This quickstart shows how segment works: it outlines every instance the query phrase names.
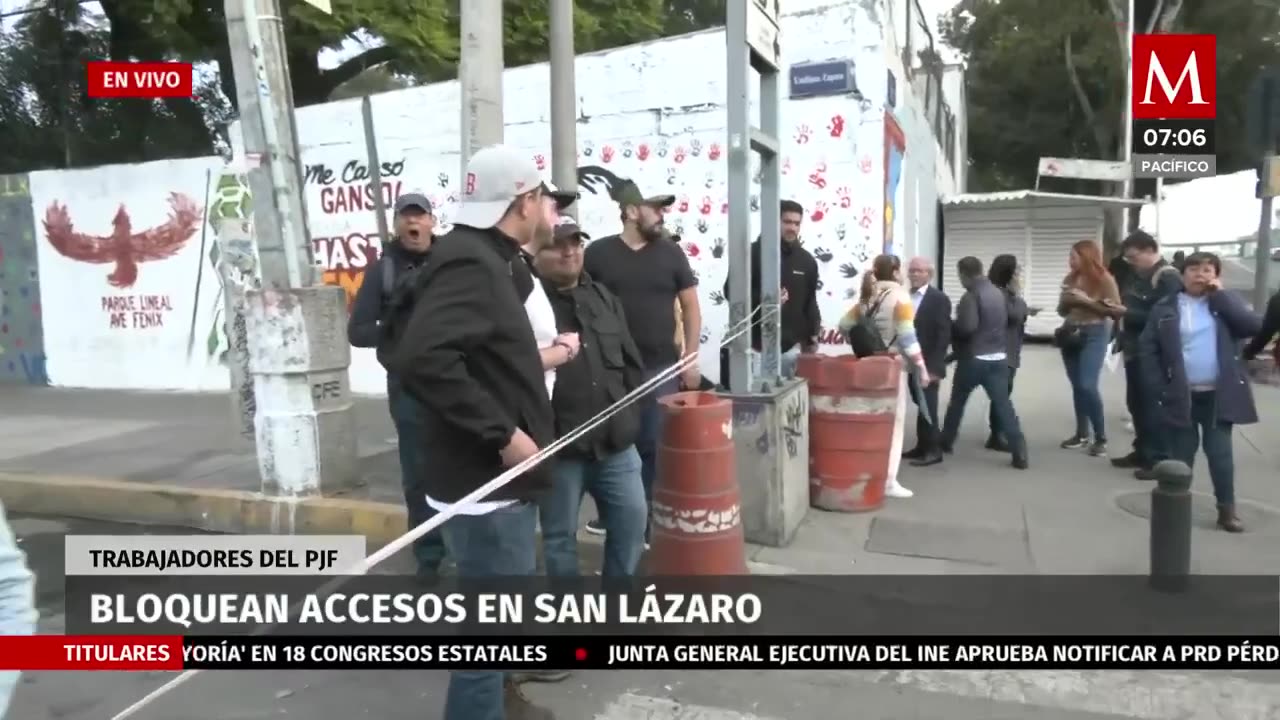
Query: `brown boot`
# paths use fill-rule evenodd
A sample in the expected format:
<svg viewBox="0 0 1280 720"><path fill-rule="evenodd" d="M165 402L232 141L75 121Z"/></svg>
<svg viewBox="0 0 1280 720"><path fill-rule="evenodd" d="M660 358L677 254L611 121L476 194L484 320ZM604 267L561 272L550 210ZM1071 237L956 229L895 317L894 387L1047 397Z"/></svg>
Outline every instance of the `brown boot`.
<svg viewBox="0 0 1280 720"><path fill-rule="evenodd" d="M555 720L555 715L548 709L534 704L524 696L518 684L508 678L504 683L504 720Z"/></svg>
<svg viewBox="0 0 1280 720"><path fill-rule="evenodd" d="M1227 532L1234 533L1240 533L1244 532L1244 526L1238 517L1235 512L1234 504L1218 505L1218 515L1217 524L1219 528Z"/></svg>

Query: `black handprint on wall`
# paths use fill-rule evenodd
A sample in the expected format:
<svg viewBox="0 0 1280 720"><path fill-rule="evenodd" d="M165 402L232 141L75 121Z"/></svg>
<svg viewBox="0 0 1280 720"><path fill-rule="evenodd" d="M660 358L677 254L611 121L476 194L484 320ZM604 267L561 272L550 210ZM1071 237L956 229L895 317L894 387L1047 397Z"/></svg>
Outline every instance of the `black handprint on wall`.
<svg viewBox="0 0 1280 720"><path fill-rule="evenodd" d="M701 233L705 234L708 229L708 225L705 219L699 218L696 222L695 226L697 230Z"/></svg>
<svg viewBox="0 0 1280 720"><path fill-rule="evenodd" d="M750 199L750 207L752 211L759 211L760 207L760 201L759 196L752 195Z"/></svg>
<svg viewBox="0 0 1280 720"><path fill-rule="evenodd" d="M439 173L437 177L439 187L443 188L447 188L449 183L449 176L445 173Z"/></svg>
<svg viewBox="0 0 1280 720"><path fill-rule="evenodd" d="M718 237L713 242L711 250L713 258L718 259L722 258L725 250L725 246L724 239Z"/></svg>
<svg viewBox="0 0 1280 720"><path fill-rule="evenodd" d="M813 252L813 256L818 260L824 264L829 263L833 258L833 254L828 250L819 246Z"/></svg>
<svg viewBox="0 0 1280 720"><path fill-rule="evenodd" d="M709 342L710 338L710 334L709 330L704 329L700 336L700 344L705 344Z"/></svg>
<svg viewBox="0 0 1280 720"><path fill-rule="evenodd" d="M840 266L841 275L845 278L850 279L857 277L859 270L857 266L852 263L845 263Z"/></svg>
<svg viewBox="0 0 1280 720"><path fill-rule="evenodd" d="M726 298L721 291L713 291L709 296L709 298L713 304L717 306L722 305L726 302Z"/></svg>

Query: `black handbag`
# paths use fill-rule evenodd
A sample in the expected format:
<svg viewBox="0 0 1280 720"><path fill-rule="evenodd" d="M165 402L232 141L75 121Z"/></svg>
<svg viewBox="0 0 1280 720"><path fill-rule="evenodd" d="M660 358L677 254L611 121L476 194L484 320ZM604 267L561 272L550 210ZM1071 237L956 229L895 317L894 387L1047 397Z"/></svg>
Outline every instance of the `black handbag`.
<svg viewBox="0 0 1280 720"><path fill-rule="evenodd" d="M1072 323L1065 323L1054 330L1054 344L1062 350L1069 352L1074 352L1078 351L1083 347L1084 341L1080 326Z"/></svg>
<svg viewBox="0 0 1280 720"><path fill-rule="evenodd" d="M853 353L856 357L861 358L886 353L889 349L875 325L875 318L883 302L892 291L888 290L881 294L875 303L870 307L848 331L848 339Z"/></svg>

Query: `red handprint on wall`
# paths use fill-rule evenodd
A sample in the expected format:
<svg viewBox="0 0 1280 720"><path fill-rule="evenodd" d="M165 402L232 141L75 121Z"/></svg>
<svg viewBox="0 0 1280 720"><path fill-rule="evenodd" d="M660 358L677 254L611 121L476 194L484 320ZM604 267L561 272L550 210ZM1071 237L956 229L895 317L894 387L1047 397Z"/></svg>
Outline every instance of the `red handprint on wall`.
<svg viewBox="0 0 1280 720"><path fill-rule="evenodd" d="M828 127L831 138L840 138L843 134L845 126L845 120L842 115L837 114L832 117Z"/></svg>
<svg viewBox="0 0 1280 720"><path fill-rule="evenodd" d="M721 146L717 143L713 143L708 150L708 158L713 161L717 160L721 157L722 151Z"/></svg>
<svg viewBox="0 0 1280 720"><path fill-rule="evenodd" d="M647 143L641 143L638 147L636 152L637 158L641 161L645 161L650 157L651 149Z"/></svg>
<svg viewBox="0 0 1280 720"><path fill-rule="evenodd" d="M814 222L820 222L825 218L828 207L826 203L822 201L817 201L814 205L809 219Z"/></svg>
<svg viewBox="0 0 1280 720"><path fill-rule="evenodd" d="M537 154L533 157L538 170L542 171L546 169L546 160L544 155L540 154Z"/></svg>
<svg viewBox="0 0 1280 720"><path fill-rule="evenodd" d="M674 151L673 159L675 163L680 164L686 159L687 153L686 149L682 146L677 146Z"/></svg>
<svg viewBox="0 0 1280 720"><path fill-rule="evenodd" d="M868 207L864 207L861 211L858 223L863 229L869 229L874 223L874 208Z"/></svg>
<svg viewBox="0 0 1280 720"><path fill-rule="evenodd" d="M684 213L688 212L690 206L690 202L687 196L683 196L679 199L677 207L679 213Z"/></svg>
<svg viewBox="0 0 1280 720"><path fill-rule="evenodd" d="M851 207L851 198L849 189L846 187L840 187L836 192L839 205L842 209L847 209Z"/></svg>
<svg viewBox="0 0 1280 720"><path fill-rule="evenodd" d="M698 210L703 216L710 215L713 209L713 202L709 196L704 196Z"/></svg>
<svg viewBox="0 0 1280 720"><path fill-rule="evenodd" d="M610 163L614 157L615 151L611 145L605 145L601 150L601 158L604 163Z"/></svg>
<svg viewBox="0 0 1280 720"><path fill-rule="evenodd" d="M809 176L808 180L810 184L820 189L827 187L827 181L825 178L825 173L827 170L827 166L825 162L821 162Z"/></svg>

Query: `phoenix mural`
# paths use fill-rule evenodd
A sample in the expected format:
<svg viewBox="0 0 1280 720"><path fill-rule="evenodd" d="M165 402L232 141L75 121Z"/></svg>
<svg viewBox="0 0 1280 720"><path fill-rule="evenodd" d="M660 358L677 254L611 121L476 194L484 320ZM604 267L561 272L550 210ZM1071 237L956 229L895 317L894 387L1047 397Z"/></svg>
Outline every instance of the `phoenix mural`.
<svg viewBox="0 0 1280 720"><path fill-rule="evenodd" d="M108 283L115 288L128 288L134 285L138 276L140 264L170 258L179 253L200 227L203 217L202 209L191 197L178 193L171 193L169 197L170 213L165 223L135 233L128 210L121 204L112 221L112 232L107 235L93 235L78 231L72 221L66 205L54 201L48 208L43 223L48 243L61 255L77 262L115 266L107 276Z"/></svg>

